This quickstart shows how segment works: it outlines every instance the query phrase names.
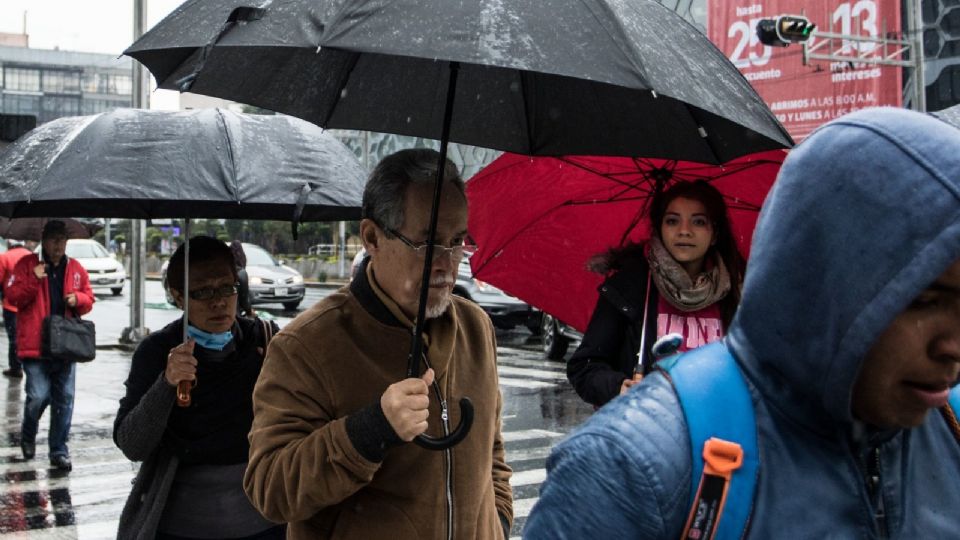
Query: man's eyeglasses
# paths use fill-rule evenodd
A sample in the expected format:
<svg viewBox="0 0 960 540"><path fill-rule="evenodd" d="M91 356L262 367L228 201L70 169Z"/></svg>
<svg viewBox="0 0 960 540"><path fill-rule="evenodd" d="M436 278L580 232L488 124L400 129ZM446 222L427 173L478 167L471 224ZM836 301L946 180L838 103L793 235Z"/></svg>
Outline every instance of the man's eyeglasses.
<svg viewBox="0 0 960 540"><path fill-rule="evenodd" d="M206 287L189 291L189 296L192 300L201 301L210 300L214 298L227 298L238 294L238 284L228 284L217 287Z"/></svg>
<svg viewBox="0 0 960 540"><path fill-rule="evenodd" d="M449 254L453 258L458 259L462 257L465 251L471 253L476 250L476 245L462 243L462 244L450 247L434 244L433 259L435 261L445 254ZM386 232L396 237L407 246L413 250L419 259L425 259L428 244L424 243L417 244L397 231L389 228L383 228Z"/></svg>

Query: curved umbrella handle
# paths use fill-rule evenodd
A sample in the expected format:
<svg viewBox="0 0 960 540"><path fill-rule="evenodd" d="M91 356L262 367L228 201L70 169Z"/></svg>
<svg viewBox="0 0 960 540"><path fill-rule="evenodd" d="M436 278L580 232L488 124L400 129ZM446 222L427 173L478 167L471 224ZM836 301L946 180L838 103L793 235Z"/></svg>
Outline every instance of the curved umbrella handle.
<svg viewBox="0 0 960 540"><path fill-rule="evenodd" d="M474 418L474 411L470 398L462 397L459 402L461 417L460 424L447 436L440 438L436 438L426 435L419 435L413 440L416 444L424 449L438 451L447 449L461 442L466 436L471 429Z"/></svg>
<svg viewBox="0 0 960 540"><path fill-rule="evenodd" d="M190 393L193 387L193 383L185 380L179 382L177 386L177 405L180 407L189 407L191 403L191 397Z"/></svg>

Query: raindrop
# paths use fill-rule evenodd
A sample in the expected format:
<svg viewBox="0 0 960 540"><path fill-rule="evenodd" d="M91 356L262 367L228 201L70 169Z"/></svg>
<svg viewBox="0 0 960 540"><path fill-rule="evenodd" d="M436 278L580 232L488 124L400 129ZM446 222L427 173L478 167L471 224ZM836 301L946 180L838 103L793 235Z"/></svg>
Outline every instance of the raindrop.
<svg viewBox="0 0 960 540"><path fill-rule="evenodd" d="M657 99L658 97L658 95L656 91L655 90L651 90L651 94L654 99Z"/></svg>
<svg viewBox="0 0 960 540"><path fill-rule="evenodd" d="M340 99L344 99L346 98L348 94L348 90L345 88L341 90L340 95Z"/></svg>
<svg viewBox="0 0 960 540"><path fill-rule="evenodd" d="M698 130L699 133L702 138L707 138L707 133L704 127L700 126L699 125Z"/></svg>
<svg viewBox="0 0 960 540"><path fill-rule="evenodd" d="M406 121L408 124L411 123L412 119L409 115L406 119Z"/></svg>

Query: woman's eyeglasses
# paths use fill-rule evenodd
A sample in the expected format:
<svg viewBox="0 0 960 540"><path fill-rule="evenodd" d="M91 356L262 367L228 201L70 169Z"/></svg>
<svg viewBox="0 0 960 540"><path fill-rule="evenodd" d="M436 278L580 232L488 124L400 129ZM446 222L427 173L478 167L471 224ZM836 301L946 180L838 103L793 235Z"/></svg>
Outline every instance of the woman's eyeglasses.
<svg viewBox="0 0 960 540"><path fill-rule="evenodd" d="M438 260L442 255L449 254L452 258L461 259L465 251L472 254L476 249L476 245L462 243L462 244L450 247L434 244L433 260ZM407 246L413 250L419 259L425 259L428 244L424 243L417 244L412 241L397 231L389 228L384 228L384 231L396 237Z"/></svg>
<svg viewBox="0 0 960 540"><path fill-rule="evenodd" d="M206 287L189 291L189 296L192 300L203 301L210 300L214 298L227 298L238 294L238 284L228 284L217 287Z"/></svg>

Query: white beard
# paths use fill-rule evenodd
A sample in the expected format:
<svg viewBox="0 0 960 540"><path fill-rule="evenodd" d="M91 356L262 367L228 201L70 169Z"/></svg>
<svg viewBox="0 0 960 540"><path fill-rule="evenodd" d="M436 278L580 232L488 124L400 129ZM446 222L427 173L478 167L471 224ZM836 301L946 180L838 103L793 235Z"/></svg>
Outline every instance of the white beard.
<svg viewBox="0 0 960 540"><path fill-rule="evenodd" d="M452 303L452 299L450 297L450 293L448 293L434 305L428 305L425 311L425 319L439 318L447 311Z"/></svg>
<svg viewBox="0 0 960 540"><path fill-rule="evenodd" d="M443 315L449 308L452 302L451 295L452 294L449 290L445 290L442 297L434 303L428 303L425 312L425 319L437 318ZM452 285L455 281L453 276L442 276L431 280L430 285Z"/></svg>

